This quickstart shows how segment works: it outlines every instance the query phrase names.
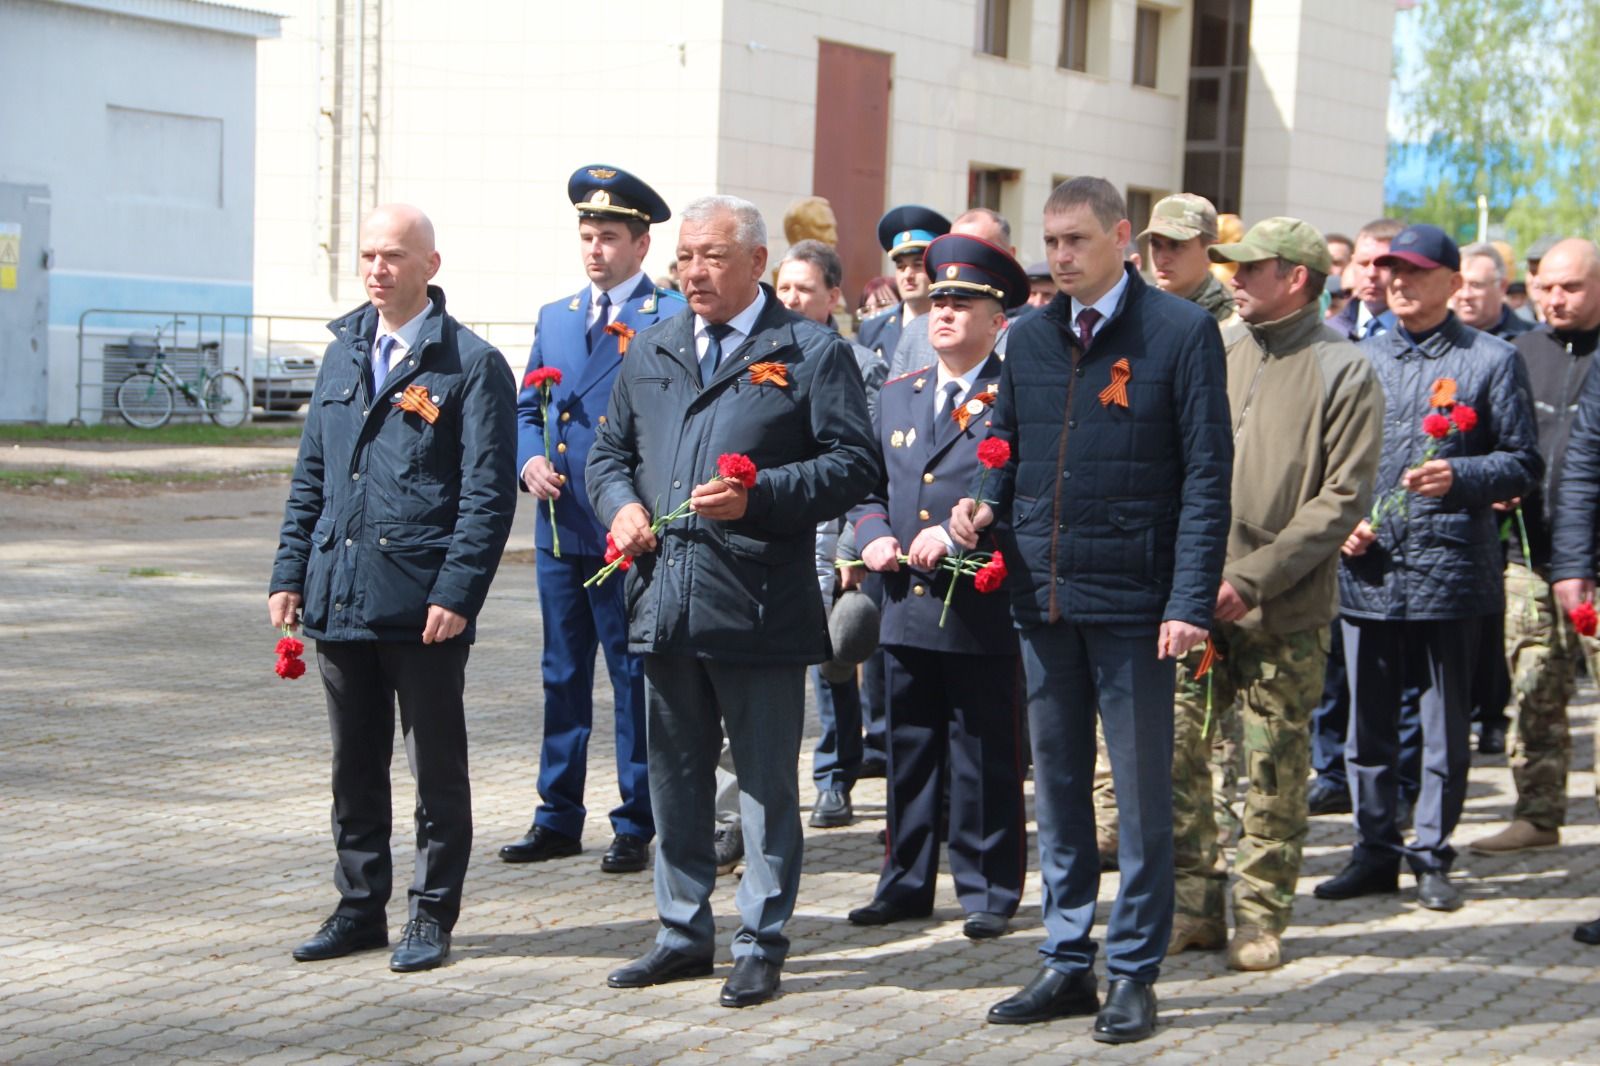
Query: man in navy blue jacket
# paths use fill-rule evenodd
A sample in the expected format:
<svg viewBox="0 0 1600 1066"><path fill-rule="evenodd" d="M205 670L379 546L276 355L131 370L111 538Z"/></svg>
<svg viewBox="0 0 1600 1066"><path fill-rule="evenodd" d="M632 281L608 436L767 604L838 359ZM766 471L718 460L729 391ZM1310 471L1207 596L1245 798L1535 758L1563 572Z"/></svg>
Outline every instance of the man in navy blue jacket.
<svg viewBox="0 0 1600 1066"><path fill-rule="evenodd" d="M1017 907L1026 865L1019 724L1015 706L1017 640L1003 595L941 568L953 545L942 523L979 474L978 445L987 435L1003 362L993 351L1008 309L1024 305L1029 289L1026 274L1005 249L977 237L954 234L934 239L926 253L933 303L927 319L937 361L885 386L877 415L877 435L886 471L884 481L851 515L864 563L884 577L881 638L886 650L889 734L887 851L874 900L848 914L852 924L868 926L925 916L933 911L945 780L949 782L949 866L966 919L963 932L974 940L1002 935Z"/></svg>
<svg viewBox="0 0 1600 1066"><path fill-rule="evenodd" d="M584 794L597 646L603 650L614 694L615 750L620 801L610 814L614 837L600 864L603 871L614 873L641 871L648 865L648 843L654 833L647 780L642 663L629 651L621 581L583 588L604 563L605 532L585 494L584 466L598 430L605 424L605 406L631 336L684 308L682 297L656 288L641 267L650 247L650 226L671 217L667 205L646 183L618 167L582 166L570 177L568 192L578 214L578 232L588 284L578 293L544 306L519 398L518 466L522 489L536 497L536 571L544 644L541 666L544 700L544 726L538 777L539 806L526 836L499 849L502 861L535 862L578 854L586 812ZM541 368L559 371L562 380L552 388L547 424L543 390L533 382Z"/></svg>
<svg viewBox="0 0 1600 1066"><path fill-rule="evenodd" d="M515 385L502 355L446 313L443 291L427 284L441 265L430 221L414 207L393 204L375 209L363 224L359 251L369 303L329 325L336 337L326 351L303 434L269 589L269 615L273 626L302 625L316 644L332 735L333 828L338 856L335 879L342 901L314 936L293 951L300 962L329 959L387 944L386 906L392 886L390 769L396 698L417 792L415 877L409 892L410 918L389 964L397 973L434 968L447 956L473 840L462 686L476 619L494 575L514 517Z"/></svg>
<svg viewBox="0 0 1600 1066"><path fill-rule="evenodd" d="M1099 1010L1091 934L1100 873L1091 801L1096 707L1103 722L1121 816L1120 887L1107 930L1108 997L1092 1031L1097 1040L1114 1043L1143 1039L1154 1031L1156 1008L1154 990L1173 919L1172 751L1175 660L1206 640L1221 577L1231 513L1232 449L1224 351L1215 319L1196 305L1148 286L1123 260L1131 229L1121 195L1103 178L1077 178L1057 186L1044 206L1046 255L1061 293L1041 312L1019 319L1013 327L991 428L1012 447L1012 458L986 493L995 506L959 501L949 527L956 543L973 548L977 531L999 520L1027 682L1043 887L1044 969L1027 987L989 1010L991 1023L1024 1023Z"/></svg>

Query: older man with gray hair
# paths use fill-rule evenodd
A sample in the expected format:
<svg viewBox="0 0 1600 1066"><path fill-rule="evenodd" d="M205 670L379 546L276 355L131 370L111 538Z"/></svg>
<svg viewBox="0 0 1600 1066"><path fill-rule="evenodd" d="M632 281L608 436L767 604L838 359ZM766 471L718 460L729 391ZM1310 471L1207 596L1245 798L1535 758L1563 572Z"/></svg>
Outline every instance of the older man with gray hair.
<svg viewBox="0 0 1600 1066"><path fill-rule="evenodd" d="M1490 243L1480 242L1464 246L1460 251L1463 285L1452 298L1451 306L1461 320L1474 328L1505 340L1510 341L1532 328L1532 324L1512 312L1505 299L1509 283L1505 262L1499 251Z"/></svg>
<svg viewBox="0 0 1600 1066"><path fill-rule="evenodd" d="M678 275L690 307L636 336L612 392L607 419L587 463L588 493L617 550L628 557L629 650L644 656L650 789L657 826L655 892L661 927L652 951L608 975L611 987L630 988L711 974L715 932L709 901L717 870L713 839L715 772L724 732L742 785L741 819L746 869L735 899L742 920L733 940L734 969L720 993L723 1006L744 1008L774 996L789 943L782 930L795 905L802 852L797 780L805 667L830 658L825 616L812 563L816 523L840 516L878 482L879 470L861 377L850 347L834 332L785 309L761 280L767 268L766 229L754 204L719 195L694 201L683 210L677 251ZM654 520L688 503L688 516L658 527ZM734 457L751 461L742 471L723 466Z"/></svg>

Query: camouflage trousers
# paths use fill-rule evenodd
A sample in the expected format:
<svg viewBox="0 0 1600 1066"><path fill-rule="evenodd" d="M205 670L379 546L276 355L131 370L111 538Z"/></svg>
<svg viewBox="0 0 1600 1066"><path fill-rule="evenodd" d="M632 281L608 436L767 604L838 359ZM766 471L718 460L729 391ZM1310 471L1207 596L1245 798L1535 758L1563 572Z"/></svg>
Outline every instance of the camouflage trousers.
<svg viewBox="0 0 1600 1066"><path fill-rule="evenodd" d="M1178 913L1223 920L1227 869L1221 855L1213 797L1214 782L1209 757L1220 714L1237 704L1247 785L1234 866L1238 878L1233 890L1235 923L1281 933L1289 922L1308 824L1309 717L1321 696L1329 636L1326 626L1288 634L1273 634L1221 624L1212 631L1218 657L1206 678L1194 678L1204 646L1178 663L1173 777L1176 886L1176 906Z"/></svg>
<svg viewBox="0 0 1600 1066"><path fill-rule="evenodd" d="M1225 708L1217 708L1212 720L1210 762L1213 786L1213 799L1215 823L1220 845L1226 846L1239 831L1240 819L1236 805L1238 784L1239 752L1242 729L1242 718L1235 704ZM1101 840L1114 844L1118 839L1118 815L1110 765L1102 727L1096 716L1096 754L1092 795L1097 836Z"/></svg>
<svg viewBox="0 0 1600 1066"><path fill-rule="evenodd" d="M1579 638L1568 619L1561 613L1545 580L1528 567L1513 563L1506 570L1505 652L1511 673L1515 711L1515 735L1509 762L1517 793L1513 817L1528 821L1541 830L1556 830L1564 824L1567 804L1567 781L1571 743L1566 709L1576 687L1576 672L1586 647L1593 652L1593 642Z"/></svg>

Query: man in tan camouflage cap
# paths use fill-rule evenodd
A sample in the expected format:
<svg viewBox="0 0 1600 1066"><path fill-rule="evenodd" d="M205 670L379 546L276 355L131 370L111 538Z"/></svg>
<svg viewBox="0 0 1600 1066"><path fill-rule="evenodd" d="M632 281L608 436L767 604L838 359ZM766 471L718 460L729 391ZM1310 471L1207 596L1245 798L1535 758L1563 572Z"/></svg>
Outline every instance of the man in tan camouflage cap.
<svg viewBox="0 0 1600 1066"><path fill-rule="evenodd" d="M1329 624L1336 614L1339 547L1368 509L1382 441L1382 393L1368 361L1356 347L1322 323L1319 298L1332 262L1320 232L1291 217L1258 222L1238 243L1212 245L1210 257L1239 264L1231 284L1239 318L1223 330L1232 421L1236 428L1230 537L1210 638L1216 654L1204 677L1198 650L1179 663L1175 720L1174 819L1177 912L1169 951L1221 948L1226 938L1224 904L1227 870L1219 861L1207 735L1237 698L1248 785L1235 863L1234 930L1227 963L1237 970L1265 970L1281 965L1280 938L1289 921L1307 827L1306 789L1309 772L1309 715L1322 690Z"/></svg>
<svg viewBox="0 0 1600 1066"><path fill-rule="evenodd" d="M1207 249L1218 241L1218 217L1214 205L1204 197L1189 193L1179 193L1162 199L1154 206L1148 226L1138 235L1139 239L1149 238L1151 259L1157 287L1202 306L1222 324L1234 313L1234 304L1224 285L1211 274Z"/></svg>

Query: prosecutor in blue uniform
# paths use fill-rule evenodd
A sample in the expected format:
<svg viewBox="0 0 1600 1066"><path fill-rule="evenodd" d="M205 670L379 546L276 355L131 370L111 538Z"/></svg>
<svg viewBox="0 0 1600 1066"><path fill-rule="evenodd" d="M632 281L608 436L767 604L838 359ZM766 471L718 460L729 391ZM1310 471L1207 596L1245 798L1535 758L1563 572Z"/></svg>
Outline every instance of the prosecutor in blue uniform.
<svg viewBox="0 0 1600 1066"><path fill-rule="evenodd" d="M537 862L579 853L586 811L584 800L587 752L592 726L596 650L602 648L614 693L617 773L620 801L610 814L614 837L600 864L604 872L619 873L645 870L654 833L646 766L642 660L629 652L622 581L582 587L603 564L606 530L596 517L584 488L584 465L597 434L604 426L609 395L632 336L686 306L681 295L656 288L641 267L650 247L650 226L671 217L667 203L643 181L614 166L580 167L569 180L568 194L577 210L581 257L589 282L579 293L543 306L518 403L518 469L522 489L537 497L536 576L543 629L544 728L538 779L539 804L528 834L498 852L506 862ZM561 372L553 388L546 425L542 391L530 380L541 367Z"/></svg>
<svg viewBox="0 0 1600 1066"><path fill-rule="evenodd" d="M878 241L894 264L895 283L902 300L899 304L863 321L857 339L863 346L875 350L886 360L891 360L905 326L922 314L926 314L930 306L929 277L923 262L924 251L934 238L950 233L950 221L932 209L917 205L901 205L890 210L880 219L877 229Z"/></svg>

